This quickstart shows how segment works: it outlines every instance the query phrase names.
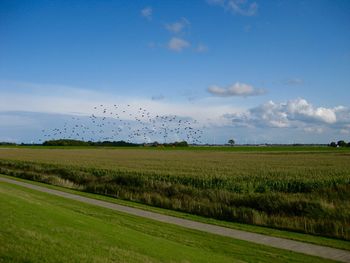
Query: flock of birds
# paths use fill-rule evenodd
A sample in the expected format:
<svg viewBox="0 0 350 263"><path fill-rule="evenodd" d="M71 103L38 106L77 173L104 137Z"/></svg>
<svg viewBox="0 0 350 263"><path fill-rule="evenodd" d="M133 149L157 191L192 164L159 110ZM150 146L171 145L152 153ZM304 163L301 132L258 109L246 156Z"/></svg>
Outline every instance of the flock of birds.
<svg viewBox="0 0 350 263"><path fill-rule="evenodd" d="M60 139L72 139L86 141L117 141L122 140L135 143L149 143L157 141L160 143L167 143L177 141L186 141L191 144L200 144L203 136L203 131L199 124L196 120L187 119L174 115L155 115L141 107L134 107L129 104L125 105L116 105L108 106L102 104L94 107L94 113L87 117L71 117L71 121L66 121L61 128L46 129L42 130L43 139L39 140L41 141Z"/></svg>

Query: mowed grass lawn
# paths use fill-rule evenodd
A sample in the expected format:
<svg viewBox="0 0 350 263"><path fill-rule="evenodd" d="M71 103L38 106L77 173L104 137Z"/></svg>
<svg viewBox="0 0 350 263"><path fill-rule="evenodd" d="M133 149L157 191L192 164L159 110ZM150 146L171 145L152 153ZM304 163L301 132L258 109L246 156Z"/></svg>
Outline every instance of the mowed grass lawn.
<svg viewBox="0 0 350 263"><path fill-rule="evenodd" d="M123 214L107 209L89 205L1 182L0 187L0 262L317 262L327 262L318 258L290 252L191 230Z"/></svg>

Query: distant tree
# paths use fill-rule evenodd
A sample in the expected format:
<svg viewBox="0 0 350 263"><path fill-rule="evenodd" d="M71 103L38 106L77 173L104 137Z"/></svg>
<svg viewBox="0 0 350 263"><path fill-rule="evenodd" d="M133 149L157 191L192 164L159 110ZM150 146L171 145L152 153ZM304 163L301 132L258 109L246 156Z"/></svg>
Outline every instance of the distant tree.
<svg viewBox="0 0 350 263"><path fill-rule="evenodd" d="M88 146L89 144L89 143L82 141L78 140L66 139L59 139L57 140L50 140L43 142L43 145L46 146Z"/></svg>
<svg viewBox="0 0 350 263"><path fill-rule="evenodd" d="M188 143L185 141L181 141L179 142L174 142L173 145L179 147L188 147Z"/></svg>
<svg viewBox="0 0 350 263"><path fill-rule="evenodd" d="M166 143L160 144L156 146L172 147L188 147L188 143L185 141L179 141L181 142Z"/></svg>
<svg viewBox="0 0 350 263"><path fill-rule="evenodd" d="M8 142L0 142L0 145L18 145L16 143Z"/></svg>
<svg viewBox="0 0 350 263"><path fill-rule="evenodd" d="M335 142L331 142L329 146L332 147L337 147L337 143Z"/></svg>
<svg viewBox="0 0 350 263"><path fill-rule="evenodd" d="M235 143L236 142L232 139L229 139L231 140L228 140L228 142L232 147Z"/></svg>
<svg viewBox="0 0 350 263"><path fill-rule="evenodd" d="M156 141L151 144L153 147L158 147L160 145L159 142Z"/></svg>
<svg viewBox="0 0 350 263"><path fill-rule="evenodd" d="M347 145L347 147L350 147L350 142L348 142Z"/></svg>
<svg viewBox="0 0 350 263"><path fill-rule="evenodd" d="M337 145L340 147L345 147L346 146L346 142L343 140L341 140L337 142Z"/></svg>
<svg viewBox="0 0 350 263"><path fill-rule="evenodd" d="M61 139L57 140L50 140L46 141L41 145L48 146L101 146L105 147L108 146L112 146L119 147L117 146L124 147L131 147L140 146L137 144L131 143L123 141L112 141L92 142L87 142L78 140L66 139Z"/></svg>

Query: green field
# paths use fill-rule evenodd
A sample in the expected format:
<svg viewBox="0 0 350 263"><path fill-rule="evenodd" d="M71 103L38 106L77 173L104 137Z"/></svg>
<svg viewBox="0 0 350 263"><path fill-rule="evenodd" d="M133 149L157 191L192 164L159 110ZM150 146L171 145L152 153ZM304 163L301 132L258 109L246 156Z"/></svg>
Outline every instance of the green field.
<svg viewBox="0 0 350 263"><path fill-rule="evenodd" d="M17 186L0 182L0 218L1 222L0 235L0 262L159 262L299 262L326 262L326 260L236 240L196 231L115 212L110 210L42 193Z"/></svg>
<svg viewBox="0 0 350 263"><path fill-rule="evenodd" d="M350 151L325 147L257 147L253 148L235 147L210 148L204 147L182 149L125 149L111 148L107 149L89 148L19 148L0 148L0 173L115 197L138 202L150 205L232 222L238 222L350 240Z"/></svg>

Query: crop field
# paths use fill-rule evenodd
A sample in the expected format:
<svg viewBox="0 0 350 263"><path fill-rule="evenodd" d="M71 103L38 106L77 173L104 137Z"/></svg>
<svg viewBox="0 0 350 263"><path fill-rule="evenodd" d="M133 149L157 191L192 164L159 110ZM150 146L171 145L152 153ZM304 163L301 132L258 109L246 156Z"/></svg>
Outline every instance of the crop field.
<svg viewBox="0 0 350 263"><path fill-rule="evenodd" d="M350 151L318 147L280 149L247 148L247 152L243 149L217 148L159 149L137 149L59 148L0 148L0 173L105 195L216 219L257 225L348 240L350 240Z"/></svg>

